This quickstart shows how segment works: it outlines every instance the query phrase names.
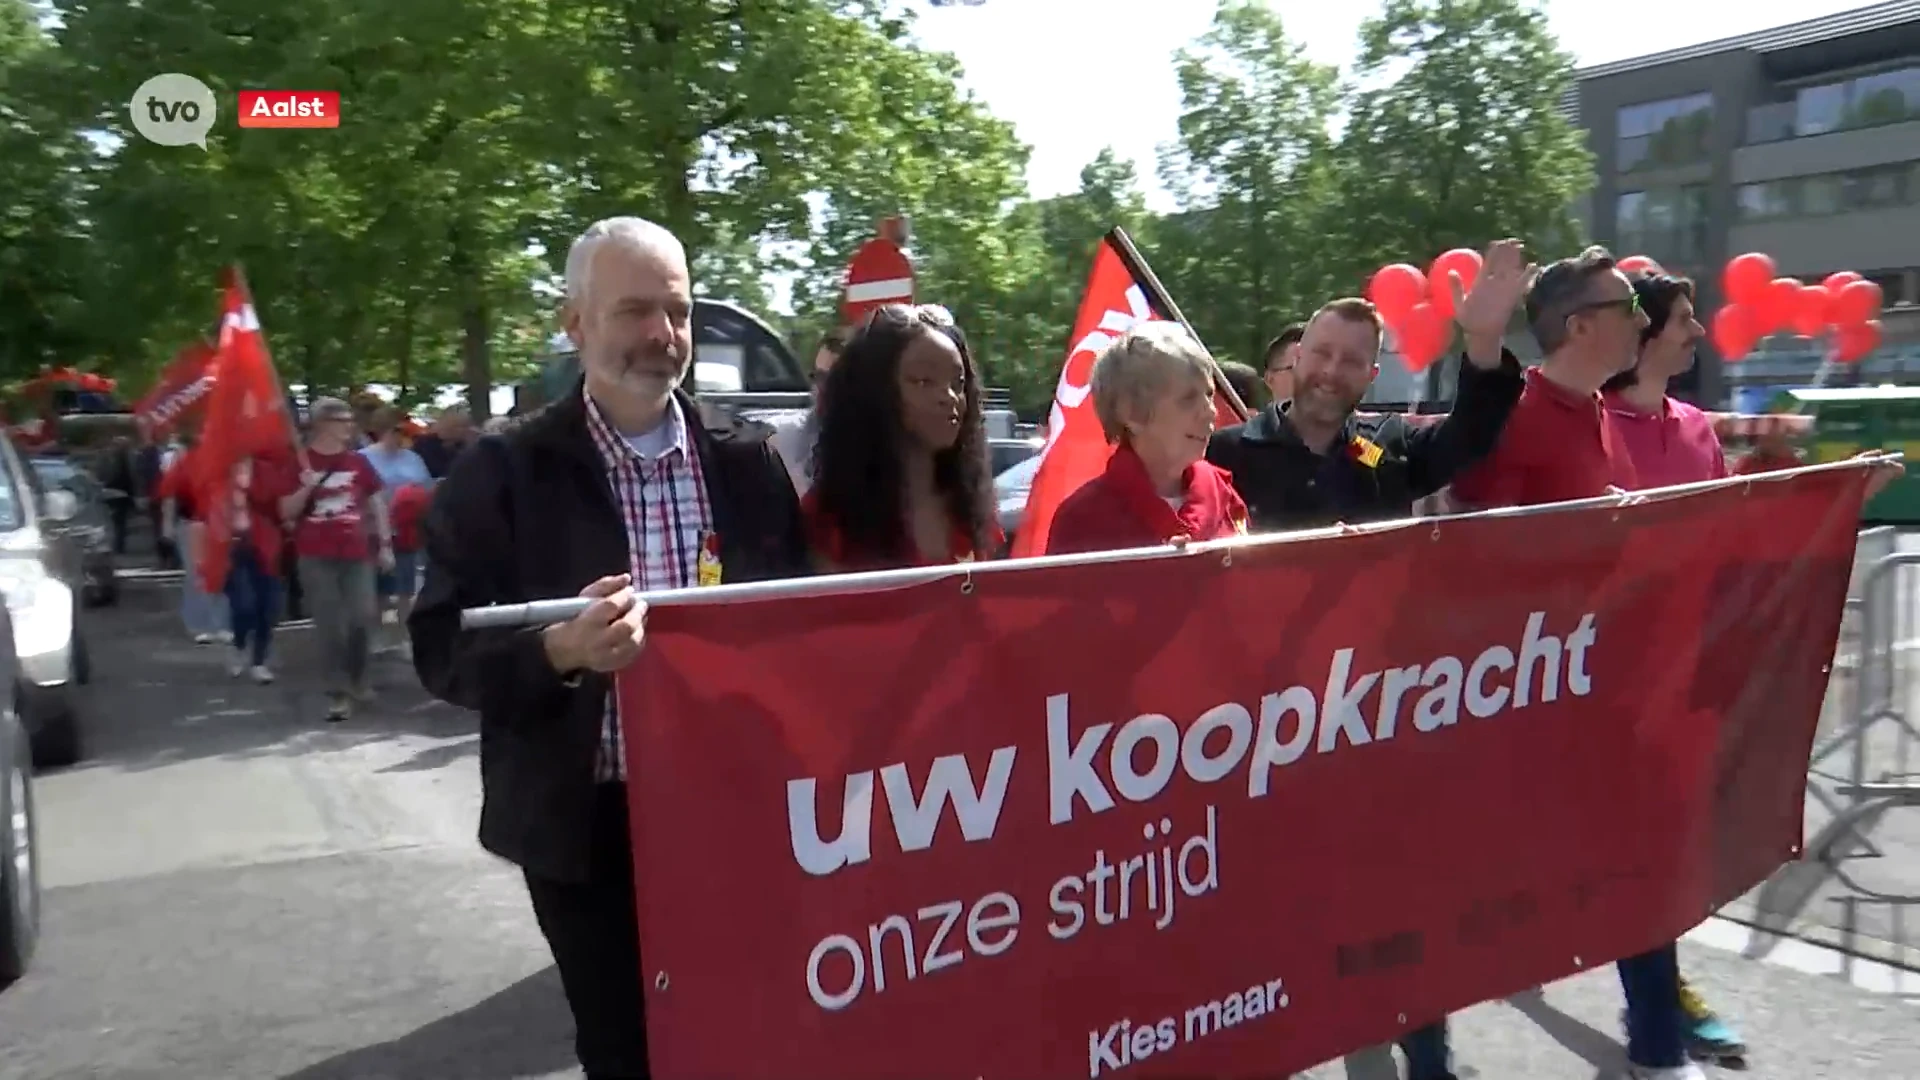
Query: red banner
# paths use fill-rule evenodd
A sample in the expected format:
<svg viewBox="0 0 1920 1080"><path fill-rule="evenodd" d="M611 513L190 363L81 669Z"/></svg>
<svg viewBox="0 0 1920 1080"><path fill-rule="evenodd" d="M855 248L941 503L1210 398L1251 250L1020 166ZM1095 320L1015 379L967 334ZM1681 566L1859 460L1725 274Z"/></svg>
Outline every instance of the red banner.
<svg viewBox="0 0 1920 1080"><path fill-rule="evenodd" d="M211 371L216 355L215 347L205 342L193 342L182 348L160 374L155 384L133 409L135 420L145 428L150 439L161 439L172 433L181 423L203 411L207 395L213 384Z"/></svg>
<svg viewBox="0 0 1920 1080"><path fill-rule="evenodd" d="M1435 521L1355 536L1194 549L1180 555L966 574L885 590L655 608L643 657L623 678L650 1054L662 1080L1033 1080L1098 1076L1264 1078L1293 1073L1441 1016L1671 941L1788 860L1801 840L1804 773L1839 628L1867 471L1830 469L1625 506Z"/></svg>

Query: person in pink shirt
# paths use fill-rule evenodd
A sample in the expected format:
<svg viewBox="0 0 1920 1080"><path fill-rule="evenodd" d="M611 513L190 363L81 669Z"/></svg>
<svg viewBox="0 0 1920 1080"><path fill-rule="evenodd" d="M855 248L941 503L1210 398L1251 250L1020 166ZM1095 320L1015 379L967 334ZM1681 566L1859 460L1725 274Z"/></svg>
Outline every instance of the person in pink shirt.
<svg viewBox="0 0 1920 1080"><path fill-rule="evenodd" d="M1694 365L1696 345L1706 334L1694 311L1695 289L1691 280L1662 273L1640 273L1628 278L1647 323L1640 331L1640 348L1635 366L1612 377L1601 388L1606 421L1623 445L1632 464L1636 488L1650 488L1721 479L1729 472L1712 419L1699 408L1668 396L1669 383ZM1659 1048L1670 1042L1676 1025L1688 1056L1718 1062L1741 1060L1747 1049L1736 1032L1713 1012L1679 972L1676 946L1670 944L1620 962L1618 968L1627 1001L1628 1040ZM1693 1077L1700 1075L1685 1065L1667 1070L1643 1070L1642 1075Z"/></svg>
<svg viewBox="0 0 1920 1080"><path fill-rule="evenodd" d="M1694 406L1667 395L1670 382L1693 367L1697 344L1706 334L1694 310L1695 288L1691 280L1662 273L1640 273L1629 278L1648 323L1640 332L1641 343L1637 364L1609 379L1601 388L1607 421L1625 445L1638 488L1662 487L1723 478L1729 474L1722 447L1709 415Z"/></svg>

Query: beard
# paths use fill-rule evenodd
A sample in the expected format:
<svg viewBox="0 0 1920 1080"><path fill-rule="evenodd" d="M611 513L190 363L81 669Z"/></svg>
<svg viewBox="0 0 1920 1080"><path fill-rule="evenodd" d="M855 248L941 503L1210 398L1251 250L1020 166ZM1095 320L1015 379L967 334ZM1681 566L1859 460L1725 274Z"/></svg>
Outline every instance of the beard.
<svg viewBox="0 0 1920 1080"><path fill-rule="evenodd" d="M1293 409L1310 419L1322 422L1341 422L1357 406L1359 399L1345 394L1333 388L1309 383L1296 383L1294 388Z"/></svg>
<svg viewBox="0 0 1920 1080"><path fill-rule="evenodd" d="M614 358L610 366L616 382L636 389L669 394L681 385L686 371L686 358L676 345L639 344L622 349Z"/></svg>

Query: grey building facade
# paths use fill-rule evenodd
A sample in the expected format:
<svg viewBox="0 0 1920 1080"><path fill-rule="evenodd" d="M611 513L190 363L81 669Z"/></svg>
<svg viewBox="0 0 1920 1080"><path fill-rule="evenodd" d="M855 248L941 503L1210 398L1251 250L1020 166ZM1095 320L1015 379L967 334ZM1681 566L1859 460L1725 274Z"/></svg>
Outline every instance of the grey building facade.
<svg viewBox="0 0 1920 1080"><path fill-rule="evenodd" d="M1834 271L1853 270L1881 284L1887 307L1883 347L1858 367L1832 369L1825 382L1920 382L1920 0L1896 0L1768 31L1581 70L1564 107L1587 133L1598 181L1579 211L1589 234L1619 255L1644 254L1701 285L1703 319L1721 306L1719 271L1733 255L1756 250L1772 256L1782 274L1815 283ZM1777 334L1741 363L1725 364L1706 347L1687 394L1708 405L1740 405L1761 389L1810 384L1820 364L1822 343Z"/></svg>

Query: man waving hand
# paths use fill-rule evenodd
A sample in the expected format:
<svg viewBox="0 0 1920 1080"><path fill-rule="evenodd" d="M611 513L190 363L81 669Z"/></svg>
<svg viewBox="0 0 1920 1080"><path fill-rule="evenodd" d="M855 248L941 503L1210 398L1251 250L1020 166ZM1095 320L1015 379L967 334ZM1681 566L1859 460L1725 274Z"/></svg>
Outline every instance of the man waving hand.
<svg viewBox="0 0 1920 1080"><path fill-rule="evenodd" d="M1414 502L1446 486L1453 477L1492 451L1524 386L1519 362L1502 346L1508 323L1523 299L1533 269L1519 240L1499 240L1486 249L1482 271L1470 292L1455 275L1449 282L1466 344L1453 410L1443 421L1416 427L1397 414L1357 415L1355 410L1378 374L1384 322L1371 302L1345 297L1326 304L1307 322L1295 367L1293 400L1273 403L1245 423L1215 434L1206 457L1229 472L1257 530L1277 531L1410 517Z"/></svg>

